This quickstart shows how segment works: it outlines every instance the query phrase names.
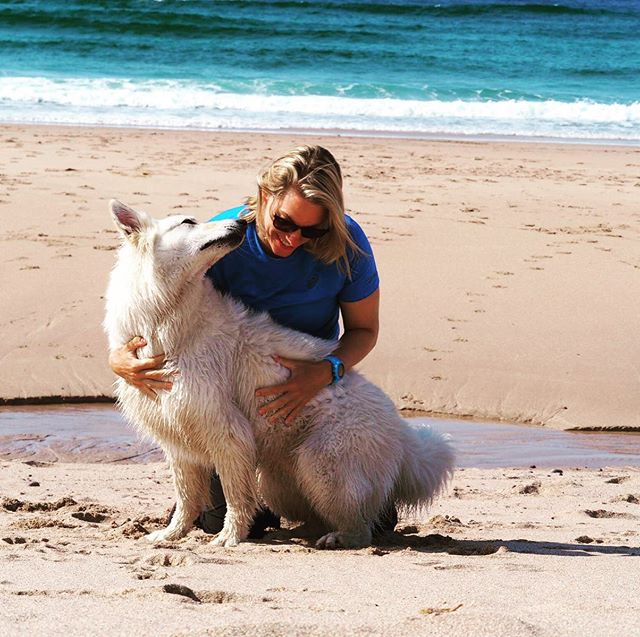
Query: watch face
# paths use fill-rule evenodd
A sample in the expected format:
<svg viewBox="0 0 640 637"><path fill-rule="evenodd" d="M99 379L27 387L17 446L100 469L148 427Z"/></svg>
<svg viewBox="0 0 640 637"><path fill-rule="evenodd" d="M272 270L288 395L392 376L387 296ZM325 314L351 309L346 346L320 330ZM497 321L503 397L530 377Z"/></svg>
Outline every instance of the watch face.
<svg viewBox="0 0 640 637"><path fill-rule="evenodd" d="M342 363L340 363L337 368L338 377L341 378L344 376L345 371L344 364Z"/></svg>

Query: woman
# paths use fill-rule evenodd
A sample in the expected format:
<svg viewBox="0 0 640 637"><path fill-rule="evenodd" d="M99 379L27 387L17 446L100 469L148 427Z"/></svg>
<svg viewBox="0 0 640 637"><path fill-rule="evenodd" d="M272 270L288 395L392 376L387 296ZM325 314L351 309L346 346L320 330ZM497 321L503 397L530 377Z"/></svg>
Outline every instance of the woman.
<svg viewBox="0 0 640 637"><path fill-rule="evenodd" d="M287 383L257 390L257 396L272 398L260 411L272 423L281 420L289 424L300 414L306 404L325 386L339 381L343 373L361 361L375 347L379 326L379 279L369 242L358 224L344 213L341 169L331 153L320 146L302 146L275 160L258 178L258 196L249 198L245 205L224 212L213 219L243 216L248 222L245 243L213 266L208 274L218 289L240 299L252 309L268 312L277 323L323 338L338 338L340 316L344 329L333 355L319 362L278 359L291 372ZM110 354L109 361L113 371L151 397L172 387L171 379L163 368L164 356L138 360L135 351L146 343L137 337ZM226 505L219 480L214 474L211 485L212 509L204 512L198 520L206 532L217 533L222 527ZM278 524L268 510L256 518L250 537L259 537L265 526ZM389 511L384 529L396 524L395 511Z"/></svg>

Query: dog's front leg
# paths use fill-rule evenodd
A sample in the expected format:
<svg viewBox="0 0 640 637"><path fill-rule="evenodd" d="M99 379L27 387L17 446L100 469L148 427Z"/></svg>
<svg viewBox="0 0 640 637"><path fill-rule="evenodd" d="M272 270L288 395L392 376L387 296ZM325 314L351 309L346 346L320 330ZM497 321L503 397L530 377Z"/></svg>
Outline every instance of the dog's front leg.
<svg viewBox="0 0 640 637"><path fill-rule="evenodd" d="M150 533L145 538L152 542L171 541L179 539L185 535L193 525L193 521L197 517L206 501L208 490L210 470L204 467L187 462L181 461L167 454L173 475L176 497L176 507L169 524L166 528Z"/></svg>
<svg viewBox="0 0 640 637"><path fill-rule="evenodd" d="M213 545L229 547L234 546L247 537L257 507L256 450L251 426L241 414L233 415L233 422L227 430L223 444L224 453L217 456L216 469L221 481L227 506L223 529L213 541Z"/></svg>

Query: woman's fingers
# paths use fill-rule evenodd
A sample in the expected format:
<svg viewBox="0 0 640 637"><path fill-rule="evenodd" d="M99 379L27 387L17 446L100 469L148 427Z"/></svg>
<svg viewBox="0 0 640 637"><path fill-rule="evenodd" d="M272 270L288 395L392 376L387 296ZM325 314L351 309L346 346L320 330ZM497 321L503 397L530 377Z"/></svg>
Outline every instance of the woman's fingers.
<svg viewBox="0 0 640 637"><path fill-rule="evenodd" d="M137 350L147 344L145 339L141 337L134 337L121 347L111 351L109 358L109 364L114 372L151 399L157 400L159 391L170 391L173 386L173 380L180 372L167 370L163 366L166 361L164 353L141 359L137 359Z"/></svg>
<svg viewBox="0 0 640 637"><path fill-rule="evenodd" d="M285 394L273 400L259 408L259 413L264 416L265 416L279 410L290 402L291 398L286 394Z"/></svg>
<svg viewBox="0 0 640 637"><path fill-rule="evenodd" d="M124 347L130 351L134 351L146 345L146 341L143 337L136 336L126 343Z"/></svg>
<svg viewBox="0 0 640 637"><path fill-rule="evenodd" d="M136 371L159 368L164 364L165 360L164 354L160 354L153 357L141 359L136 359L132 366Z"/></svg>
<svg viewBox="0 0 640 637"><path fill-rule="evenodd" d="M132 379L131 384L138 389L150 397L157 398L159 391L170 391L172 388L172 382L159 381L147 379L140 380L138 379Z"/></svg>
<svg viewBox="0 0 640 637"><path fill-rule="evenodd" d="M264 387L259 389L254 392L257 397L266 397L275 395L279 395L287 392L290 386L288 382L282 384Z"/></svg>
<svg viewBox="0 0 640 637"><path fill-rule="evenodd" d="M292 407L290 403L287 403L268 417L268 419L271 424L275 424L277 421L282 420L284 421L289 415L291 413Z"/></svg>
<svg viewBox="0 0 640 637"><path fill-rule="evenodd" d="M148 379L152 380L172 382L177 373L171 371L164 368L152 368L146 369L146 368L137 372L136 376L141 379Z"/></svg>
<svg viewBox="0 0 640 637"><path fill-rule="evenodd" d="M306 403L301 403L292 410L285 419L285 424L289 425L292 424L295 420L301 413Z"/></svg>
<svg viewBox="0 0 640 637"><path fill-rule="evenodd" d="M148 378L138 382L140 382L150 388L156 390L160 389L165 390L170 390L174 384L170 381L149 379Z"/></svg>
<svg viewBox="0 0 640 637"><path fill-rule="evenodd" d="M129 357L134 358L135 362L131 360L131 365L136 371L146 369L156 368L162 366L165 361L165 357L164 353L142 359L138 359L135 353L136 351L147 344L145 339L137 336L133 338L125 344L123 348Z"/></svg>
<svg viewBox="0 0 640 637"><path fill-rule="evenodd" d="M145 395L153 400L157 400L158 395L156 391L147 386L143 383L135 383L134 386Z"/></svg>
<svg viewBox="0 0 640 637"><path fill-rule="evenodd" d="M277 421L282 420L287 424L291 424L303 410L308 400L301 397L296 397L289 393L270 402L259 409L259 413L264 417L272 424L276 423Z"/></svg>

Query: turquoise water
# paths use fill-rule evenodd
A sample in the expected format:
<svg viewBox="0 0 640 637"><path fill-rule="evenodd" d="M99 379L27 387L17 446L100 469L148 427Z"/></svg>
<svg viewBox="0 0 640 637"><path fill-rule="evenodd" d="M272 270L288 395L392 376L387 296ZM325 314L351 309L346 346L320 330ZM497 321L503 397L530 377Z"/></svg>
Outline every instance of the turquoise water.
<svg viewBox="0 0 640 637"><path fill-rule="evenodd" d="M250 0L218 2L203 0L48 0L0 1L0 120L6 122L41 122L227 129L353 131L393 134L535 136L640 142L640 0L570 0L543 2L467 0L363 2L359 0L336 1Z"/></svg>

